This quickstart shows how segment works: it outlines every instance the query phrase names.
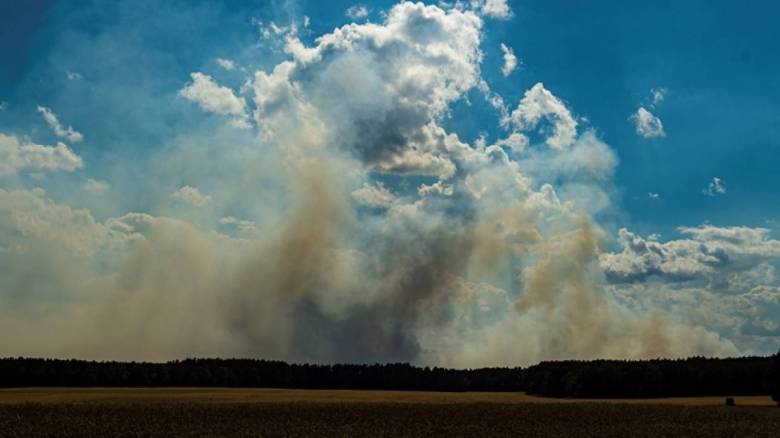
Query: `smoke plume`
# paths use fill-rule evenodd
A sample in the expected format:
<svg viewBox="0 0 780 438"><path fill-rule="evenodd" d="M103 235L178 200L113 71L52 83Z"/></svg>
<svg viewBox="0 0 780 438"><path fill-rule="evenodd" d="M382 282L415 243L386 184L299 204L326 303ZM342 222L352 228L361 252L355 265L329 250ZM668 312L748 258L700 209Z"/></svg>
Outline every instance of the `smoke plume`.
<svg viewBox="0 0 780 438"><path fill-rule="evenodd" d="M291 29L278 36L289 57L272 69L251 74L240 96L210 80L207 89L185 94L205 111L225 107L214 99L227 98L238 109L223 120L228 130L239 116L244 130L251 119L256 137L242 149L235 172L207 190L209 203L152 206L145 212L96 221L91 212L51 200L42 190L0 190L0 355L50 356L107 359L161 360L191 356L235 356L319 362L406 362L463 367L528 364L545 359L736 354L735 345L677 315L627 306L611 294L598 261L608 237L598 223L598 214L611 208L611 173L618 160L593 131L576 132L578 124L563 102L538 83L534 102L519 104L512 116L527 122L503 126L528 146L509 148L480 139L470 144L442 127L453 103L486 86L480 72L483 17L470 10L403 2L389 10L383 23L349 24L324 35L308 48ZM166 149L148 165L150 178L205 154L183 145ZM560 135L556 123L566 123L567 141L531 140L524 135ZM370 193L351 195L362 188L381 187L382 202L365 202ZM219 209L226 205L243 208L240 220ZM220 163L221 149L207 159Z"/></svg>

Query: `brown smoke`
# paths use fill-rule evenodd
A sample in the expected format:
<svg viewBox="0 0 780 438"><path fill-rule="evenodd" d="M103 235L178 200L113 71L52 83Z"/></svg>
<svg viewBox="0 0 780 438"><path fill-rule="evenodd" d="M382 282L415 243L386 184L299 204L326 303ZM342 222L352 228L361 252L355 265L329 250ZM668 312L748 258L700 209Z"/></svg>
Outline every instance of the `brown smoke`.
<svg viewBox="0 0 780 438"><path fill-rule="evenodd" d="M143 237L133 238L131 255L117 258L118 269L100 273L87 257L65 257L60 243L42 238L27 256L31 266L51 266L35 282L61 287L62 304L14 315L5 313L0 323L0 340L7 354L115 359L168 359L187 356L246 356L305 361L336 362L406 361L457 366L529 364L544 359L567 358L677 356L693 354L733 354L737 350L711 333L662 314L636 312L619 305L606 291L596 263L600 236L587 217L541 232L520 202L480 210L465 203L457 216L421 206L393 213L377 223L361 220L346 197L342 176L325 166L303 166L288 179L294 202L280 223L261 224L258 239L238 240L198 229L180 220L147 217ZM13 286L18 290L32 290L29 276L19 275Z"/></svg>

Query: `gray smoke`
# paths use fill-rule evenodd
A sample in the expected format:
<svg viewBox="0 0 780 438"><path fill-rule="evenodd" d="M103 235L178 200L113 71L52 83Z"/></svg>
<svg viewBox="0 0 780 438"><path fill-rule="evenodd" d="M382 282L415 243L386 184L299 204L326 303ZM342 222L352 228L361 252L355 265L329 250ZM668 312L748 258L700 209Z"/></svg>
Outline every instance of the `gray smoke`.
<svg viewBox="0 0 780 438"><path fill-rule="evenodd" d="M318 39L315 47L305 47L294 34L283 35L291 59L249 78L258 137L244 147L248 154L224 154L234 174L225 174L208 197L188 188L200 211L169 204L148 207L156 214L132 213L98 222L90 212L50 200L41 190L0 190L0 354L138 360L163 360L191 356L235 356L319 362L375 362L398 361L451 366L519 365L552 358L639 357L736 354L735 345L679 316L625 306L608 291L598 260L607 237L594 218L610 206L610 178L617 161L609 147L589 131L548 151L543 142L524 152L486 144L484 138L469 145L441 126L451 104L482 83L479 72L483 20L472 11L402 2L391 9L383 24L348 25ZM232 143L215 138L213 150L196 149L186 142L164 150L144 167L149 176L178 173L191 179L208 174ZM222 109L212 99L227 98L231 103L226 125L248 123L243 100L200 76L181 94L206 109ZM577 124L562 102L537 83L535 98L551 100L522 105L514 112L523 120L546 118L572 132ZM383 187L381 203L352 195L360 187ZM244 218L221 217L228 200L244 209ZM184 200L155 193L152 199ZM217 225L239 227L232 233Z"/></svg>

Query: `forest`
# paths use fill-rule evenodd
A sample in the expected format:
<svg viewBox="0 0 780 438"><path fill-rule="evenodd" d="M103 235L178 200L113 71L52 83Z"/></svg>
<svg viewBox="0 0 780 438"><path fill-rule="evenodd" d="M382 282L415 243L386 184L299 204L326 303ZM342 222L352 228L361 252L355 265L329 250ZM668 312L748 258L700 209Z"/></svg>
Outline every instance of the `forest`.
<svg viewBox="0 0 780 438"><path fill-rule="evenodd" d="M516 367L468 369L463 370L432 367L419 367L406 363L384 364L289 364L285 362L249 359L190 359L160 363L136 362L103 362L76 360L17 358L0 359L0 387L258 387L275 388L446 391L495 391L524 392L538 396L581 398L645 398L679 396L746 395L771 395L780 403L780 353L770 357L660 359L646 360L545 361L527 368Z"/></svg>
<svg viewBox="0 0 780 438"><path fill-rule="evenodd" d="M662 359L637 361L617 360L543 362L522 370L524 389L527 393L553 397L594 398L640 398L735 395L762 395L777 392L778 380L780 373L777 356L771 357L749 357L720 359L697 357L676 360Z"/></svg>

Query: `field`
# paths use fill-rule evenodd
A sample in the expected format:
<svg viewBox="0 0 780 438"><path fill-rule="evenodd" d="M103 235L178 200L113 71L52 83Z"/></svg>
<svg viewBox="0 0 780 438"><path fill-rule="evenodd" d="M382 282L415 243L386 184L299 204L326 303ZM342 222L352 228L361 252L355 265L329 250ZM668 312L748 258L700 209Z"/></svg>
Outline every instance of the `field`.
<svg viewBox="0 0 780 438"><path fill-rule="evenodd" d="M0 390L0 436L282 436L448 436L523 436L527 437L560 436L596 437L613 436L704 436L721 437L754 436L776 437L780 428L780 412L767 397L736 397L737 407L724 407L722 398L685 398L642 400L557 400L507 393L448 393L369 391L334 391L218 389L26 389L22 390Z"/></svg>

